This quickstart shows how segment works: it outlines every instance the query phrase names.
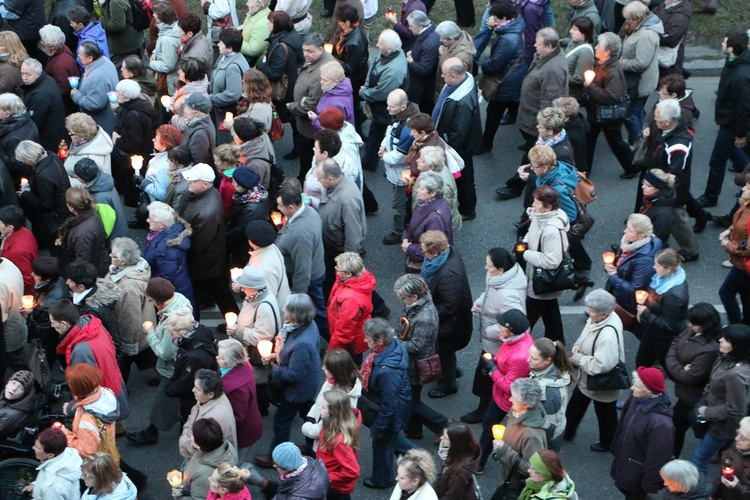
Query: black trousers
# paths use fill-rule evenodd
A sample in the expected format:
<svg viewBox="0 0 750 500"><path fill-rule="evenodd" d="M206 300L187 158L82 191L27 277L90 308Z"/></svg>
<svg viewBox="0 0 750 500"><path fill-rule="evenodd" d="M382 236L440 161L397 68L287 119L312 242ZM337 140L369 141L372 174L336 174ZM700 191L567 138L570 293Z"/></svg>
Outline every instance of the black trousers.
<svg viewBox="0 0 750 500"><path fill-rule="evenodd" d="M545 332L544 336L554 341L561 341L565 343L562 320L557 299L543 300L527 297L526 302L527 315L530 325L530 330L533 330L535 324L541 318L544 324Z"/></svg>
<svg viewBox="0 0 750 500"><path fill-rule="evenodd" d="M573 266L576 272L578 278L587 277L592 267L592 261L583 244L582 240L578 239L572 239L571 237L568 250L570 255L573 260Z"/></svg>
<svg viewBox="0 0 750 500"><path fill-rule="evenodd" d="M314 144L314 139L306 137L298 133L297 134L296 147L298 148L300 169L297 177L301 184L304 185L305 178L312 165L312 163L314 156L313 150Z"/></svg>
<svg viewBox="0 0 750 500"><path fill-rule="evenodd" d="M412 413L406 428L406 432L411 435L421 435L423 430L423 425L437 435L442 435L443 430L449 421L445 416L424 403L421 398L423 386L419 385L411 385L411 395Z"/></svg>
<svg viewBox="0 0 750 500"><path fill-rule="evenodd" d="M690 424L688 418L688 414L695 406L688 404L679 398L673 408L673 422L675 430L673 449L673 456L678 459L684 446L685 436L687 432L690 428Z"/></svg>
<svg viewBox="0 0 750 500"><path fill-rule="evenodd" d="M666 367L665 359L674 337L661 336L645 331L641 337L639 347L636 356L636 366L652 367L658 359L662 367Z"/></svg>
<svg viewBox="0 0 750 500"><path fill-rule="evenodd" d="M456 11L456 23L461 27L466 28L474 26L475 22L475 8L472 0L454 0L454 3Z"/></svg>
<svg viewBox="0 0 750 500"><path fill-rule="evenodd" d="M229 312L239 313L239 309L234 297L231 292L228 276L223 276L219 277L202 280L193 280L193 286L196 296L196 301L203 306L216 303L223 315Z"/></svg>
<svg viewBox="0 0 750 500"><path fill-rule="evenodd" d="M438 383L437 388L443 391L452 391L456 386L456 368L457 366L456 351L449 347L443 347L443 343L439 343L438 352L441 364L443 376Z"/></svg>
<svg viewBox="0 0 750 500"><path fill-rule="evenodd" d="M511 178L505 182L506 187L513 189L520 193L524 189L526 182L521 179L516 171ZM524 162L525 164L528 158L527 153L536 143L537 137L531 134L529 134L521 130L520 132L522 135L525 142L523 146L525 150L523 163Z"/></svg>
<svg viewBox="0 0 750 500"><path fill-rule="evenodd" d="M476 212L477 198L474 176L473 157L471 153L461 155L465 162L465 166L461 173L461 177L456 180L457 190L458 210L461 215L473 216Z"/></svg>
<svg viewBox="0 0 750 500"><path fill-rule="evenodd" d="M566 428L564 434L564 441L570 441L573 439L580 424L592 400L583 394L576 385L571 397L566 412ZM617 416L616 401L608 403L593 401L595 410L597 416L599 431L599 441L603 446L608 448L612 443L617 425Z"/></svg>
<svg viewBox="0 0 750 500"><path fill-rule="evenodd" d="M123 355L121 354L118 358L118 363L122 376L123 380L127 383L131 370L132 365L134 362L139 371L147 370L147 369L155 367L157 361L157 357L149 347L137 354L132 356Z"/></svg>
<svg viewBox="0 0 750 500"><path fill-rule="evenodd" d="M485 123L485 127L483 135L483 144L486 150L491 149L493 145L495 136L505 111L508 110L513 115L517 114L519 103L517 102L508 102L492 101L488 103L487 110L487 114Z"/></svg>
<svg viewBox="0 0 750 500"><path fill-rule="evenodd" d="M628 144L623 137L622 132L623 124L621 121L610 124L599 124L589 121L589 131L587 135L587 165L581 166L580 170L590 175L593 166L594 154L598 137L600 132L604 133L607 142L610 148L625 172L629 172L632 168L632 152Z"/></svg>
<svg viewBox="0 0 750 500"><path fill-rule="evenodd" d="M378 123L370 119L370 127L366 138L365 139L364 149L362 157L362 165L365 170L376 171L378 165L379 159L378 153L380 145L385 135L388 125L379 123Z"/></svg>

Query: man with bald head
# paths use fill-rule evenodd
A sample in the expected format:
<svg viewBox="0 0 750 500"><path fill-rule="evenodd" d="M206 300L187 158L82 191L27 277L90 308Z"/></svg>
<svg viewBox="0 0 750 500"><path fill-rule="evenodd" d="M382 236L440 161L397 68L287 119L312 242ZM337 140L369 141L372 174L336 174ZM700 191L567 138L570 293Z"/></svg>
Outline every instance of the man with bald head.
<svg viewBox="0 0 750 500"><path fill-rule="evenodd" d="M438 133L443 140L456 150L466 164L460 176L456 181L459 211L463 220L473 220L476 216L476 191L474 183L473 155L482 153L482 129L477 92L473 76L467 71L461 59L453 57L446 60L443 64L441 70L445 85L440 93L431 116Z"/></svg>

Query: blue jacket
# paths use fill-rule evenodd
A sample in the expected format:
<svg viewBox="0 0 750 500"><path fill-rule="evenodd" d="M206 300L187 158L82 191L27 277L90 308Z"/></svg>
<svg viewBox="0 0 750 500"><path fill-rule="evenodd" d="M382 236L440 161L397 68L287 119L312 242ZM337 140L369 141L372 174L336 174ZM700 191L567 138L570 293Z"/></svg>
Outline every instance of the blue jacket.
<svg viewBox="0 0 750 500"><path fill-rule="evenodd" d="M571 224L577 219L577 209L575 204L570 197L578 183L578 176L574 166L558 160L556 168L537 178L536 183L537 188L543 185L551 186L558 191L560 200L560 207L566 214Z"/></svg>
<svg viewBox="0 0 750 500"><path fill-rule="evenodd" d="M377 417L370 428L372 437L382 437L386 432L397 433L404 428L410 416L411 410L411 389L408 375L409 355L401 340L394 339L384 350L375 357L368 385L367 397L380 406Z"/></svg>
<svg viewBox="0 0 750 500"><path fill-rule="evenodd" d="M85 69L77 55L77 51L81 44L87 41L94 42L101 50L104 57L110 58L108 43L106 33L101 25L100 21L92 21L80 31L74 33L79 39L76 51L76 61L79 66L81 73L83 73Z"/></svg>
<svg viewBox="0 0 750 500"><path fill-rule="evenodd" d="M180 293L188 299L195 308L192 284L188 272L188 267L186 262L187 252L191 244L190 237L192 231L187 222L179 218L173 225L167 228L153 240L145 244L144 259L151 265L151 278L160 277L166 279L175 286L175 291Z"/></svg>
<svg viewBox="0 0 750 500"><path fill-rule="evenodd" d="M315 400L319 387L319 374L322 369L320 354L319 332L315 321L305 325L301 325L289 332L279 355L279 364L274 366L271 377L285 383L284 400L294 403L311 402Z"/></svg>
<svg viewBox="0 0 750 500"><path fill-rule="evenodd" d="M652 278L655 272L653 268L655 254L662 250L662 242L658 237L654 237L651 241L628 256L617 266L617 272L609 277L605 289L614 295L618 304L623 308L632 313L636 313L635 290L648 290Z"/></svg>
<svg viewBox="0 0 750 500"><path fill-rule="evenodd" d="M518 58L523 58L524 42L523 34L525 27L525 20L519 15L506 25L494 31L497 36L492 45L489 59L482 64L482 74L496 75L504 80L498 89L494 101L505 102L516 102L520 99L520 95L522 82L528 68L528 64Z"/></svg>

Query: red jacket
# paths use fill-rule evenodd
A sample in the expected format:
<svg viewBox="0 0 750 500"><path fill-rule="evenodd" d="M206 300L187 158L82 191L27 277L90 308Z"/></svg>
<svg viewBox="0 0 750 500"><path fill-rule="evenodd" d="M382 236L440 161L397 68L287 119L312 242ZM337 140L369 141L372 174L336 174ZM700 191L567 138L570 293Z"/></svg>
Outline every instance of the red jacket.
<svg viewBox="0 0 750 500"><path fill-rule="evenodd" d="M32 263L39 255L37 242L31 231L22 226L11 234L6 238L2 246L2 251L0 257L6 258L18 267L23 277L25 295L34 295L34 280L31 275L32 271Z"/></svg>
<svg viewBox="0 0 750 500"><path fill-rule="evenodd" d="M228 178L224 173L220 173L221 178L219 190L222 200L223 212L225 221L227 221L231 218L233 205L234 205L233 198L235 191L231 178Z"/></svg>
<svg viewBox="0 0 750 500"><path fill-rule="evenodd" d="M362 328L365 322L370 319L373 308L372 303L372 293L376 287L376 279L370 271L364 270L363 275L343 281L337 278L335 282L328 301L327 314L330 332L329 350L339 348L347 350L353 345L355 354L360 354L367 350L367 346Z"/></svg>
<svg viewBox="0 0 750 500"><path fill-rule="evenodd" d="M499 369L492 372L491 377L493 381L493 397L495 402L502 410L506 412L510 411L512 405L510 401L511 391L510 387L513 381L519 378L527 377L530 371L528 360L529 350L534 340L527 331L522 338L516 341L508 343L503 343L494 359Z"/></svg>
<svg viewBox="0 0 750 500"><path fill-rule="evenodd" d="M319 445L316 454L317 458L322 461L328 472L331 483L330 487L334 492L342 494L349 494L353 492L356 485L356 481L360 475L360 468L356 450L351 446L347 446L343 444L343 438L339 433L335 436L332 449L325 449L320 445L323 441L325 430L322 430L318 441ZM357 431L359 432L362 421L361 413L357 408L352 409L357 418Z"/></svg>

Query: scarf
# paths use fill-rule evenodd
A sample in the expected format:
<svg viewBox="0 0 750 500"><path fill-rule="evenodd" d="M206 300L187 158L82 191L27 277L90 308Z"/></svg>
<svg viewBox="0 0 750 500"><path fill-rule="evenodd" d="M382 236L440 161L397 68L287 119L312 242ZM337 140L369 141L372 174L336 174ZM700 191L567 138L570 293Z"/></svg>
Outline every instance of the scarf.
<svg viewBox="0 0 750 500"><path fill-rule="evenodd" d="M392 123L398 123L406 120L418 112L411 101L409 101L405 109L394 116L391 115Z"/></svg>
<svg viewBox="0 0 750 500"><path fill-rule="evenodd" d="M417 201L417 208L422 208L428 205L438 198L434 197L433 197L425 200L419 199Z"/></svg>
<svg viewBox="0 0 750 500"><path fill-rule="evenodd" d="M146 240L147 244L152 242L158 237L166 230L166 228L158 230L154 231L155 230L151 230L147 233Z"/></svg>
<svg viewBox="0 0 750 500"><path fill-rule="evenodd" d="M268 192L264 186L260 185L256 185L252 190L248 190L242 193L235 191L232 196L234 201L235 205L242 205L250 203L257 203L261 202L267 198Z"/></svg>
<svg viewBox="0 0 750 500"><path fill-rule="evenodd" d="M443 253L431 260L426 258L424 260L420 272L424 279L429 283L434 276L442 267L446 262L449 256L450 252L450 246L444 253Z"/></svg>
<svg viewBox="0 0 750 500"><path fill-rule="evenodd" d="M363 363L360 371L361 375L361 380L362 386L364 391L368 391L369 387L369 381L374 365L374 360L377 355L384 350L386 346L382 345L373 348L372 350Z"/></svg>
<svg viewBox="0 0 750 500"><path fill-rule="evenodd" d="M537 138L536 145L545 145L553 147L563 141L567 138L567 133L564 128L561 132L547 139L540 136Z"/></svg>
<svg viewBox="0 0 750 500"><path fill-rule="evenodd" d="M435 130L427 134L418 140L414 140L410 148L404 161L411 167L411 171L414 177L418 176L419 172L416 161L420 155L420 149L429 144L432 139L438 135L437 131Z"/></svg>
<svg viewBox="0 0 750 500"><path fill-rule="evenodd" d="M535 495L541 491L543 487L553 481L539 482L534 482L529 478L525 480L525 486L518 497L518 500L529 500Z"/></svg>
<svg viewBox="0 0 750 500"><path fill-rule="evenodd" d="M297 477L307 468L308 464L307 458L304 455L302 458L302 464L296 470L292 471L287 474L280 476L281 481L285 481L291 478Z"/></svg>
<svg viewBox="0 0 750 500"><path fill-rule="evenodd" d="M680 285L686 281L686 273L680 266L673 275L663 277L655 273L651 280L650 287L659 295L663 295L676 286Z"/></svg>
<svg viewBox="0 0 750 500"><path fill-rule="evenodd" d="M619 266L622 261L626 257L630 254L636 251L647 244L651 241L652 237L646 237L641 239L634 242L628 242L623 235L621 239L620 246L622 252L618 260L617 265Z"/></svg>

